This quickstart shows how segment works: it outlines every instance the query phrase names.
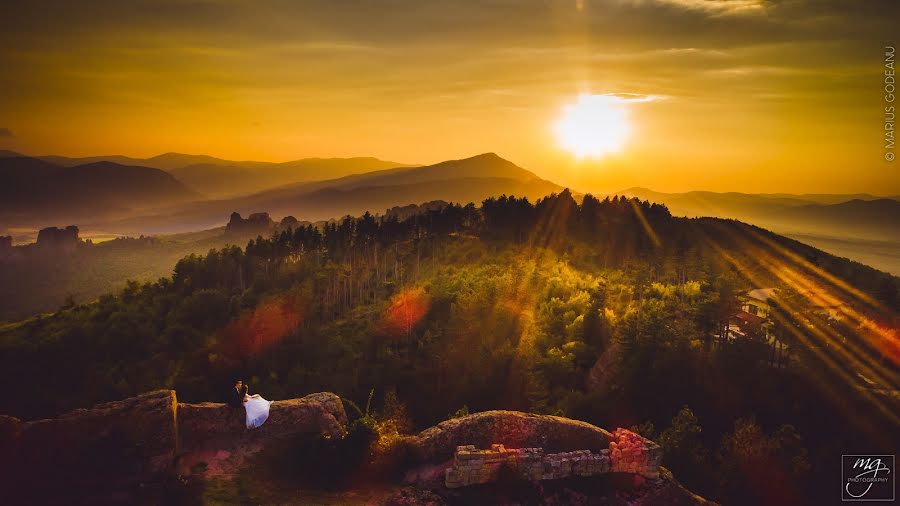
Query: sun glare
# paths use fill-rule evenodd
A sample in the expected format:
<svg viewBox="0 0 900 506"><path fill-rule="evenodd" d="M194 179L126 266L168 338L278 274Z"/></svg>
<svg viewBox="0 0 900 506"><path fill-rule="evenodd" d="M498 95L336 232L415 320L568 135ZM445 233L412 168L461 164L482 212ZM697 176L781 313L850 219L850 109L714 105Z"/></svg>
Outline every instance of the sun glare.
<svg viewBox="0 0 900 506"><path fill-rule="evenodd" d="M553 126L559 145L579 158L599 158L622 149L631 131L631 126L626 108L626 101L612 95L592 95L584 94L579 96L575 102L564 106L561 116Z"/></svg>

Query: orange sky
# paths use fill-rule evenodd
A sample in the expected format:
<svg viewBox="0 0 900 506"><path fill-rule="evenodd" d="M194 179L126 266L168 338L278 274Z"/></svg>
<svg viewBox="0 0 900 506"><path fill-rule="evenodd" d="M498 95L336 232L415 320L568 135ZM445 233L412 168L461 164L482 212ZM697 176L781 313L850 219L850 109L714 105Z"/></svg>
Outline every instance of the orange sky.
<svg viewBox="0 0 900 506"><path fill-rule="evenodd" d="M882 195L900 194L896 166L883 160L883 46L894 34L891 20L900 19L897 1L851 3L837 1L669 0L426 2L408 0L339 2L107 0L83 2L24 2L6 8L0 22L0 147L30 154L150 156L169 151L208 154L224 158L280 161L313 156L373 156L405 163L429 163L493 151L542 176L579 190L601 192L642 185L660 191L708 190L758 192L866 192ZM582 163L558 147L551 128L562 107L581 93L653 95L657 100L629 105L634 131L621 154Z"/></svg>

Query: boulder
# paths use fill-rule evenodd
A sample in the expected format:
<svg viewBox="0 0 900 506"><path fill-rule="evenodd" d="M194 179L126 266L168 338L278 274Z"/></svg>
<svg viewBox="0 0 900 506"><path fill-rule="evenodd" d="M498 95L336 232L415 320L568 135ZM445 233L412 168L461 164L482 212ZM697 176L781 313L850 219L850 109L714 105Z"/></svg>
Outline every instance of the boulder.
<svg viewBox="0 0 900 506"><path fill-rule="evenodd" d="M7 440L9 433L14 433L15 489L32 498L62 490L74 497L86 497L98 490L106 491L132 487L162 479L172 470L176 446L175 408L176 404L175 391L163 390L70 412L59 417L22 423L18 425L4 422L2 439Z"/></svg>
<svg viewBox="0 0 900 506"><path fill-rule="evenodd" d="M490 448L492 444L500 444L512 448L541 447L548 453L588 450L596 452L607 449L612 438L608 431L582 421L547 415L539 415L513 411L487 411L445 421L418 434L407 438L403 442L414 464L451 460L458 446L473 445L479 448Z"/></svg>

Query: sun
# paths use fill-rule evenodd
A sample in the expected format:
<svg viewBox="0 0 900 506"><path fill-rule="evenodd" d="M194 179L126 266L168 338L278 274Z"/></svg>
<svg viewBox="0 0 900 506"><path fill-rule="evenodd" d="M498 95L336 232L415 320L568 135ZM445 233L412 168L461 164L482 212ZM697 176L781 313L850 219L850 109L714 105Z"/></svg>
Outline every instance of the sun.
<svg viewBox="0 0 900 506"><path fill-rule="evenodd" d="M582 94L574 102L563 107L561 116L554 124L554 131L560 146L579 158L601 158L622 149L631 132L631 126L625 101L615 96Z"/></svg>

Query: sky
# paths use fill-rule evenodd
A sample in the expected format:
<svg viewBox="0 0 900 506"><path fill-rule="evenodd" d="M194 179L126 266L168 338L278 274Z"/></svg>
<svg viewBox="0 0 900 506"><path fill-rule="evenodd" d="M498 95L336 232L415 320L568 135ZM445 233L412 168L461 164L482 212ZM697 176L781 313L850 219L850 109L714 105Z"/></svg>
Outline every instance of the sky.
<svg viewBox="0 0 900 506"><path fill-rule="evenodd" d="M756 192L900 194L897 166L884 158L884 46L895 45L900 3L892 0L620 0L364 1L136 0L32 1L4 5L0 26L0 148L31 154L80 156L114 154L144 157L170 151L213 155L224 158L280 161L308 157L374 156L392 161L427 164L492 151L546 178L581 191L610 192L638 185L660 191L702 190ZM626 105L632 132L619 151L599 158L579 158L560 146L553 129L564 108L583 94L634 97Z"/></svg>

